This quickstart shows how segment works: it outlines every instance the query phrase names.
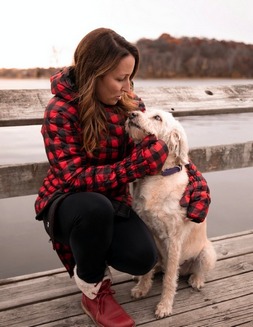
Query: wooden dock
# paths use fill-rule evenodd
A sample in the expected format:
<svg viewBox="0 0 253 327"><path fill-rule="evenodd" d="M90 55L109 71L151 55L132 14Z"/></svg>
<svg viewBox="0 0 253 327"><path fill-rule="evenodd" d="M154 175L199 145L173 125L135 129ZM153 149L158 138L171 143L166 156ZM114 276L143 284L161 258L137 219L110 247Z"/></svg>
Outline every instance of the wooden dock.
<svg viewBox="0 0 253 327"><path fill-rule="evenodd" d="M117 299L136 322L136 326L155 327L202 327L206 326L225 327L239 326L248 327L253 327L253 230L245 232L213 238L212 240L218 254L218 260L215 269L209 274L205 287L200 291L194 291L187 283L185 279L180 279L178 290L175 299L173 312L171 316L157 321L154 316L154 309L159 300L162 284L162 276L157 274L152 290L146 298L138 300L131 299L130 292L135 283L130 275L113 271L114 281L113 288L116 292ZM0 327L7 327L90 327L94 326L89 317L83 313L80 304L81 294L74 282L62 268L50 271L1 280L0 285Z"/></svg>
<svg viewBox="0 0 253 327"><path fill-rule="evenodd" d="M167 111L171 111L175 117L198 115L212 115L236 113L253 113L253 84L242 85L237 85L213 86L173 87L136 88L136 92L143 100L147 108L159 108ZM41 124L44 111L47 103L52 96L50 90L0 90L0 127L12 126L31 125ZM232 144L222 144L215 146L207 146L190 149L190 157L202 173L203 172L219 171L223 170L249 167L253 167L253 138L247 142ZM48 169L48 162L44 162L36 163L31 162L23 164L16 164L0 165L0 199L4 198L36 194Z"/></svg>
<svg viewBox="0 0 253 327"><path fill-rule="evenodd" d="M180 327L233 327L238 326L253 327L253 230L217 237L212 239L218 255L217 267L209 274L205 287L199 292L192 290L188 285L185 279L180 279L172 316L161 320L156 320L154 316L154 309L159 300L162 284L162 275L156 276L152 290L146 298L138 300L131 299L130 292L135 283L130 275L113 271L114 282L113 287L116 292L116 297L125 309L135 320L137 326L154 327L163 327L167 326ZM81 295L74 281L69 277L64 269L59 269L39 273L0 280L0 327L90 327L94 326L90 319L83 312L80 305ZM157 107L166 110L173 111L175 116L249 112L253 112L253 85L232 85L228 86L162 88L137 90L137 94L142 97L148 108ZM44 108L51 95L49 90L0 90L0 127L41 124ZM253 139L239 144L228 144L190 149L190 155L194 162L202 172L241 168L253 166ZM9 197L36 194L48 166L47 162L37 163L0 165L0 199Z"/></svg>

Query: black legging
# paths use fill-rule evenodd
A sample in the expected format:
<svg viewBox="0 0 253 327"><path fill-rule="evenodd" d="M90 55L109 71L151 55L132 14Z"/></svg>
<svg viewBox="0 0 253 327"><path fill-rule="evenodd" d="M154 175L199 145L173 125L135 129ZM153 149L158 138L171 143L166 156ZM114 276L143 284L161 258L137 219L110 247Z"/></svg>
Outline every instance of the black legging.
<svg viewBox="0 0 253 327"><path fill-rule="evenodd" d="M119 216L115 216L113 207L110 201L104 196L98 193L86 192L82 192L69 195L63 200L56 212L54 232L55 239L61 243L70 245L77 267L78 276L85 281L89 283L96 283L102 280L107 264L120 271L135 275L142 275L146 273L155 265L157 258L157 251L153 237L144 223L132 209L128 218L124 218Z"/></svg>

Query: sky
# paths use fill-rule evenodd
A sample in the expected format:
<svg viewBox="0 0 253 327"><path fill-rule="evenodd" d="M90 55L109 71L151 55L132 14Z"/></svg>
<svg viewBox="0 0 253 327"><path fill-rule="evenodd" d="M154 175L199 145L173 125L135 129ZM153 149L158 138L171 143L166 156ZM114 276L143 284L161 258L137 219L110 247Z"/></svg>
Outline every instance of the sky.
<svg viewBox="0 0 253 327"><path fill-rule="evenodd" d="M96 28L101 27L111 28L133 43L142 38L156 39L163 33L167 33L175 37L194 37L241 42L253 45L253 0L87 0L2 0L0 10L0 68L22 68L67 66L71 64L75 49L79 42L87 33Z"/></svg>

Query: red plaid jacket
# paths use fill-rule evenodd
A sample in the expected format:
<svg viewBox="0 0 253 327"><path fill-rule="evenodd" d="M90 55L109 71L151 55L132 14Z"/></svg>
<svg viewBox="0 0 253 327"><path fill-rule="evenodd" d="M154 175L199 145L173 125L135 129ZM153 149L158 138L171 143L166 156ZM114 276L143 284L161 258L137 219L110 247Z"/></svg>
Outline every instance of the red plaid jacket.
<svg viewBox="0 0 253 327"><path fill-rule="evenodd" d="M131 205L131 196L129 192L129 183L138 178L138 159L131 161L131 170L136 171L134 175L126 171L127 162L123 162L132 152L135 145L125 132L125 117L115 112L114 108L110 106L105 108L109 131L109 136L101 138L99 150L95 151L92 157L82 149L81 129L78 117L78 107L75 101L75 91L71 70L66 68L51 77L51 89L54 96L50 101L45 111L43 124L41 130L49 163L49 170L40 189L35 203L36 219L43 219L43 213L50 203L55 199L57 194L64 194L81 191L98 192L103 194L110 199L119 201ZM196 222L200 222L204 220L207 214L210 201L209 189L204 178L194 165L190 164L188 171L190 178L190 182L181 201L182 206L187 207L190 219ZM73 275L74 260L70 247L53 241L53 246L70 275ZM157 149L162 157L166 155L162 146ZM145 110L144 104L139 98L139 110Z"/></svg>

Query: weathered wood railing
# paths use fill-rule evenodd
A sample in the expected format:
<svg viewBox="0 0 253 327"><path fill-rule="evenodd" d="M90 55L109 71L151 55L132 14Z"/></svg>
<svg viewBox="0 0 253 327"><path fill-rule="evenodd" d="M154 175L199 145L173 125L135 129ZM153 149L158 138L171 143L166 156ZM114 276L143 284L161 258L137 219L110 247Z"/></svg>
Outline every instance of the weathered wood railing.
<svg viewBox="0 0 253 327"><path fill-rule="evenodd" d="M158 107L167 111L172 111L174 116L201 115L207 115L231 113L253 112L253 84L246 85L182 87L137 88L136 92L144 101L148 109ZM32 125L41 124L45 106L52 95L49 90L0 90L0 127L9 126ZM235 144L229 144L196 148L190 149L190 156L195 163L202 172L206 172L248 167L253 166L253 132L252 134L252 140L247 142ZM0 165L0 198L29 195L37 193L39 187L48 167L48 162L42 162L40 163L14 164Z"/></svg>

